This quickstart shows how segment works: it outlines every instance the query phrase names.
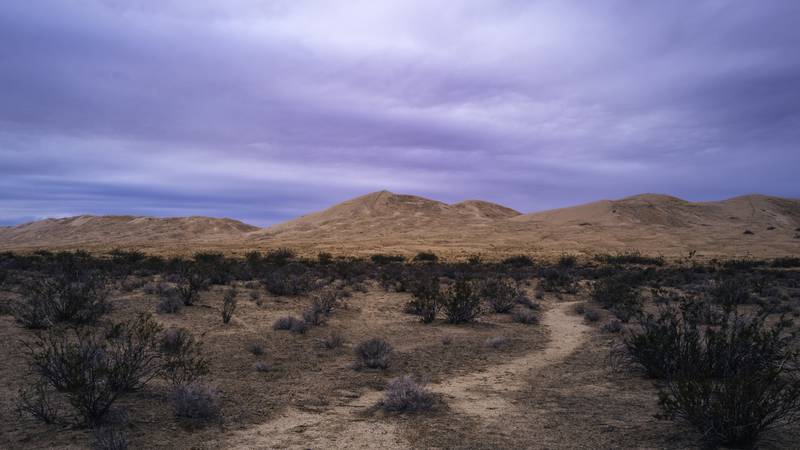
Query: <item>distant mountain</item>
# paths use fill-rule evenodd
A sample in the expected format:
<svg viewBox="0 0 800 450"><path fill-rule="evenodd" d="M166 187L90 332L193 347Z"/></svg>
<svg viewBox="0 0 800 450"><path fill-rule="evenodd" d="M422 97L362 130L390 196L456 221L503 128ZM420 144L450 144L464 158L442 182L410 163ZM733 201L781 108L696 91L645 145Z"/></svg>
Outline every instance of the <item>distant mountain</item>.
<svg viewBox="0 0 800 450"><path fill-rule="evenodd" d="M147 247L172 244L185 245L237 241L243 239L246 233L258 230L258 228L235 220L200 217L161 218L134 216L95 216L84 215L73 217L41 220L12 227L0 228L0 248L39 248L137 246Z"/></svg>
<svg viewBox="0 0 800 450"><path fill-rule="evenodd" d="M449 204L416 196L380 191L349 200L320 211L264 229L233 220L201 217L165 218L122 216L81 216L63 219L50 219L0 229L0 249L71 248L106 249L117 247L139 247L163 253L189 252L204 248L238 252L254 249L290 247L310 255L322 250L343 254L366 254L381 252L410 254L423 250L432 250L444 256L459 256L477 253L488 255L526 252L557 255L566 252L583 254L637 250L644 253L680 256L694 250L704 256L761 256L800 255L800 200L756 195L749 195L716 202L691 202L667 195L645 194L614 200L604 200L577 206L527 214L490 202L472 200Z"/></svg>

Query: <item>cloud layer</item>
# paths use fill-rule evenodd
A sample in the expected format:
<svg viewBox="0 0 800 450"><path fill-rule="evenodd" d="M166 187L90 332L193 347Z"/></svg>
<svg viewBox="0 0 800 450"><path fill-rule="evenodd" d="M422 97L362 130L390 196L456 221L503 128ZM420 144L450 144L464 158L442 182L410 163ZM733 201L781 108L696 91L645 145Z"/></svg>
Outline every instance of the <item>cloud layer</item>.
<svg viewBox="0 0 800 450"><path fill-rule="evenodd" d="M800 139L800 3L791 0L764 2L705 1L641 2L632 0L582 1L474 1L441 3L416 0L332 2L322 1L99 1L41 0L34 2L2 2L0 10L0 224L82 213L229 216L264 226L381 188L451 201L480 197L528 211L644 192L663 192L701 201L754 192L799 197Z"/></svg>

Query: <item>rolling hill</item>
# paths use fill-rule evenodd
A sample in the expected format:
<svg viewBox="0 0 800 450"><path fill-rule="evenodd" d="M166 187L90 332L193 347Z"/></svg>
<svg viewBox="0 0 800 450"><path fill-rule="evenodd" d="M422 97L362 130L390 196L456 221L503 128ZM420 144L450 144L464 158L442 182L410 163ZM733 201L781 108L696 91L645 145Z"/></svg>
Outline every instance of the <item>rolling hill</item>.
<svg viewBox="0 0 800 450"><path fill-rule="evenodd" d="M776 256L800 254L800 200L756 195L748 195L715 202L691 202L667 195L645 194L614 200L603 200L567 208L524 214L494 203L472 200L449 204L416 196L380 191L342 202L327 209L262 229L233 220L201 217L165 218L122 216L80 216L62 219L50 219L0 229L0 250L10 250L75 248L106 249L118 247L138 247L163 253L190 252L199 249L215 249L235 253L256 249L290 247L311 255L323 250L341 254L369 254L377 252L411 254L428 249L452 258L479 252L488 256L525 252L556 255L566 252L581 254L637 250L645 253L679 257L693 251L705 256Z"/></svg>

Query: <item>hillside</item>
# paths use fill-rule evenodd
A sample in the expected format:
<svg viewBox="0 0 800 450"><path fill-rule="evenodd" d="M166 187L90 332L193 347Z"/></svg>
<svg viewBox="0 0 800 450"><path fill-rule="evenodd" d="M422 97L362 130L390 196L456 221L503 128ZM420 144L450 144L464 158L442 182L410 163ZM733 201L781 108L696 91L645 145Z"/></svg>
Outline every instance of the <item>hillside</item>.
<svg viewBox="0 0 800 450"><path fill-rule="evenodd" d="M452 233L455 227L485 227L499 220L520 216L519 212L493 203L481 201L467 201L450 205L445 203L416 196L395 194L387 191L380 191L346 201L320 212L310 214L254 233L251 237L255 242L276 239L294 239L341 240L407 237L415 239L424 238L424 234Z"/></svg>
<svg viewBox="0 0 800 450"><path fill-rule="evenodd" d="M122 216L81 216L63 219L51 219L0 229L0 250L21 250L43 248L71 248L108 249L116 247L138 247L161 253L185 253L203 249L213 249L240 254L253 249L292 247L309 256L323 250L339 254L369 254L380 252L411 254L424 250L432 250L447 258L479 253L489 256L523 252L556 255L566 252L580 254L637 250L645 253L679 257L695 251L702 256L779 256L800 254L800 200L754 195L743 196L715 202L691 202L667 195L645 194L614 200L604 200L567 208L524 214L494 203L472 200L449 204L416 196L380 191L345 201L330 208L262 229L233 220L201 217L165 218Z"/></svg>
<svg viewBox="0 0 800 450"><path fill-rule="evenodd" d="M48 219L0 229L0 249L57 248L100 248L132 246L153 247L168 245L188 246L212 243L240 241L245 233L255 231L259 228L234 220L203 217L188 217L162 218L134 216L92 216L84 215L57 219Z"/></svg>

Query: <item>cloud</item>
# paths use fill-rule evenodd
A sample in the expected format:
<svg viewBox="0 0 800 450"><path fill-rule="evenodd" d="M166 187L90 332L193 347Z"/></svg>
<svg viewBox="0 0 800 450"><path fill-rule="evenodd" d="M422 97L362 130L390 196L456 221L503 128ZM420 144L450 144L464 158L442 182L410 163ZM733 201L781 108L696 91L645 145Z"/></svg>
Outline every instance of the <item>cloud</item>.
<svg viewBox="0 0 800 450"><path fill-rule="evenodd" d="M0 224L65 213L205 214L241 218L264 226L357 195L384 188L443 199L486 198L526 211L655 190L699 200L755 192L800 197L794 168L800 167L800 61L793 55L800 44L800 5L789 0L758 4L717 1L681 1L663 5L623 0L590 3L573 1L471 1L440 5L415 0L335 3L319 1L45 1L35 4L8 1L0 6L0 124Z"/></svg>

